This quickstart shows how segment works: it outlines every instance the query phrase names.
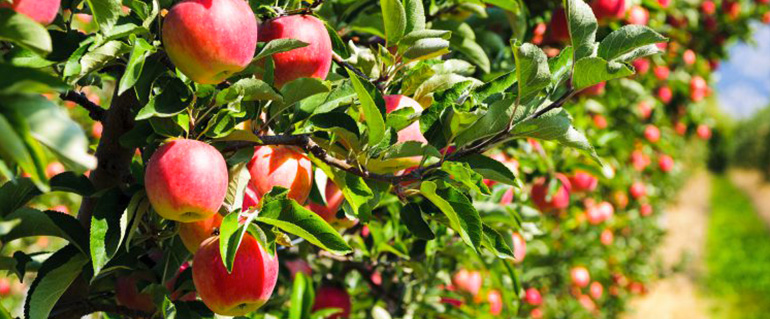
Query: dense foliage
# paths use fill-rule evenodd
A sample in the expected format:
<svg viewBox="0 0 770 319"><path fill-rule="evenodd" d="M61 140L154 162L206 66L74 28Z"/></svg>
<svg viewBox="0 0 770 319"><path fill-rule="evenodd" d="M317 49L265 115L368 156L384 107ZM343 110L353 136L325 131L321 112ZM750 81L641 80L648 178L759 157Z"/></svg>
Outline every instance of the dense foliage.
<svg viewBox="0 0 770 319"><path fill-rule="evenodd" d="M768 18L768 1L612 1L402 0L249 1L253 16L242 0L109 0L63 1L57 12L29 13L21 3L39 1L37 8L51 8L57 0L16 0L0 2L0 147L0 240L2 244L0 288L0 317L8 313L29 318L77 318L98 311L112 317L212 318L213 312L257 318L312 318L343 315L352 318L484 318L491 317L614 318L624 311L628 296L645 292L645 283L658 273L651 255L662 234L656 218L686 173L683 162L699 160L689 145L712 134L703 103L710 96L709 79L731 41L749 38L751 21Z"/></svg>

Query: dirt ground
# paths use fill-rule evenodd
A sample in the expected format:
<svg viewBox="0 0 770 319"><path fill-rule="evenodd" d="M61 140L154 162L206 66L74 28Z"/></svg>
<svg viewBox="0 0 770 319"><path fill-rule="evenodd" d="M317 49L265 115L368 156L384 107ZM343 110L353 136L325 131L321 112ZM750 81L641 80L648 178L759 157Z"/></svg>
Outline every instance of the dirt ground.
<svg viewBox="0 0 770 319"><path fill-rule="evenodd" d="M710 178L707 172L700 172L692 177L681 191L676 202L669 208L661 218L661 222L668 233L659 251L660 256L667 270L680 263L685 256L689 257L684 270L653 283L649 289L649 293L632 301L631 310L623 319L697 319L708 318L708 302L698 294L697 278L703 272L703 250L705 243L709 209Z"/></svg>
<svg viewBox="0 0 770 319"><path fill-rule="evenodd" d="M758 213L770 228L770 183L765 181L760 173L756 171L734 169L729 172L729 179L750 197Z"/></svg>

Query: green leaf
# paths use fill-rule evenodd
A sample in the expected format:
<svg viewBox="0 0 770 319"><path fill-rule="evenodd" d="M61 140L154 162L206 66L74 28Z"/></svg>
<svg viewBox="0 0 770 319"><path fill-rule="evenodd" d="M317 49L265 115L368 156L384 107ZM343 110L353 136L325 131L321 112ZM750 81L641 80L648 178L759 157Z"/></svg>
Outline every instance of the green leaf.
<svg viewBox="0 0 770 319"><path fill-rule="evenodd" d="M36 236L52 236L65 239L82 251L86 251L88 244L87 232L74 217L60 212L52 211L46 211L42 212L38 210L24 207L16 210L12 213L5 216L4 220L9 221L15 224L14 226L0 234L0 241L5 243L20 238Z"/></svg>
<svg viewBox="0 0 770 319"><path fill-rule="evenodd" d="M619 67L621 63L629 63L635 60L640 58L657 54L661 53L662 51L658 46L654 44L643 46L635 49L620 56L610 61L610 64Z"/></svg>
<svg viewBox="0 0 770 319"><path fill-rule="evenodd" d="M492 180L510 185L515 185L516 177L507 166L489 157L479 154L474 154L458 159L458 161L466 163L474 170L486 178Z"/></svg>
<svg viewBox="0 0 770 319"><path fill-rule="evenodd" d="M377 144L382 141L385 136L385 123L382 112L375 103L375 101L366 88L361 82L358 76L349 70L346 69L349 75L352 84L361 104L362 111L368 130L368 143L372 145ZM383 0L386 1L399 1L397 0Z"/></svg>
<svg viewBox="0 0 770 319"><path fill-rule="evenodd" d="M485 51L474 39L456 36L453 34L450 43L452 50L459 52L465 56L470 62L478 66L484 73L489 73L491 69L491 63Z"/></svg>
<svg viewBox="0 0 770 319"><path fill-rule="evenodd" d="M483 138L490 137L506 129L513 115L514 105L513 99L504 99L493 103L488 109L486 113L472 125L461 133L455 139L456 145L466 145L472 142Z"/></svg>
<svg viewBox="0 0 770 319"><path fill-rule="evenodd" d="M54 191L60 191L74 193L85 197L89 197L95 192L95 188L89 178L84 175L78 175L70 171L66 171L51 178L50 182L51 190Z"/></svg>
<svg viewBox="0 0 770 319"><path fill-rule="evenodd" d="M308 119L308 123L317 129L334 133L336 134L350 145L358 145L360 135L358 126L356 121L346 113L340 112L331 112L327 113L317 114Z"/></svg>
<svg viewBox="0 0 770 319"><path fill-rule="evenodd" d="M37 172L37 168L33 159L26 147L21 137L17 135L11 123L0 113L0 135L3 136L3 141L0 145L0 157L9 163L18 165L24 172L31 172L31 177L35 178L39 184L41 177Z"/></svg>
<svg viewBox="0 0 770 319"><path fill-rule="evenodd" d="M563 85L570 77L573 65L573 51L571 46L566 46L556 57L549 59L548 63L551 74L552 79L551 83L552 87L557 88Z"/></svg>
<svg viewBox="0 0 770 319"><path fill-rule="evenodd" d="M122 197L122 192L117 188L113 188L101 195L97 202L91 218L90 239L90 254L94 271L94 275L98 275L103 268L118 251L124 239L128 225L129 217L126 213L126 209L128 205Z"/></svg>
<svg viewBox="0 0 770 319"><path fill-rule="evenodd" d="M389 46L396 45L406 32L407 24L407 17L406 12L401 0L380 0L380 5L382 10L386 39Z"/></svg>
<svg viewBox="0 0 770 319"><path fill-rule="evenodd" d="M283 39L276 39L269 42L264 47L257 55L252 61L257 61L277 53L281 53L308 46L309 44L296 39L285 38Z"/></svg>
<svg viewBox="0 0 770 319"><path fill-rule="evenodd" d="M135 120L142 120L154 117L170 117L180 113L185 110L192 98L192 94L182 80L178 78L161 78L154 85L159 92L150 99L149 103L139 110Z"/></svg>
<svg viewBox="0 0 770 319"><path fill-rule="evenodd" d="M12 65L20 67L25 67L37 69L45 68L57 63L56 61L49 60L45 58L30 50L24 48L20 46L16 46L6 53L5 57L7 62L8 62Z"/></svg>
<svg viewBox="0 0 770 319"><path fill-rule="evenodd" d="M499 258L506 259L514 259L514 254L513 250L508 242L504 238L501 234L487 225L483 225L483 232L482 245L488 249Z"/></svg>
<svg viewBox="0 0 770 319"><path fill-rule="evenodd" d="M407 141L402 143L398 143L389 148L384 152L383 159L403 158L417 156L431 156L437 158L441 158L441 154L434 146L417 141Z"/></svg>
<svg viewBox="0 0 770 319"><path fill-rule="evenodd" d="M306 209L295 201L288 199L276 199L267 202L263 205L262 210L256 220L259 222L274 226L284 231L298 236L306 240L310 243L335 254L343 255L353 251L335 229L315 213Z"/></svg>
<svg viewBox="0 0 770 319"><path fill-rule="evenodd" d="M248 185L250 177L246 162L242 162L231 166L229 169L229 177L228 188L224 202L221 209L226 213L234 212L241 209L244 196L245 190ZM250 159L253 155L254 149L249 147L250 150L248 158Z"/></svg>
<svg viewBox="0 0 770 319"><path fill-rule="evenodd" d="M120 95L135 85L142 73L142 70L147 56L155 51L155 48L144 39L136 37L132 35L130 40L133 44L133 48L131 53L124 73L120 80L118 88L118 94Z"/></svg>
<svg viewBox="0 0 770 319"><path fill-rule="evenodd" d="M597 21L590 6L582 0L566 0L566 14L573 48L574 48L574 61L587 57L595 56L596 40L596 33L598 26Z"/></svg>
<svg viewBox="0 0 770 319"><path fill-rule="evenodd" d="M4 63L0 63L0 74L4 74L0 79L0 94L36 93L49 93L52 91L63 91L67 89L67 85L56 77L52 75L36 69L16 66Z"/></svg>
<svg viewBox="0 0 770 319"><path fill-rule="evenodd" d="M34 185L29 178L21 178L14 180L5 182L0 189L0 203L4 203L0 207L0 217L4 218L9 214L24 206L33 198L38 195L42 194Z"/></svg>
<svg viewBox="0 0 770 319"><path fill-rule="evenodd" d="M411 33L415 31L420 31L425 29L426 20L425 17L425 11L422 0L404 0L404 4L406 16L406 25L404 33L407 34Z"/></svg>
<svg viewBox="0 0 770 319"><path fill-rule="evenodd" d="M221 258L225 267L229 273L231 272L234 264L234 260L246 231L247 225L246 227L239 225L239 216L238 212L233 212L224 217L219 230L220 234L219 241ZM244 224L248 225L250 222Z"/></svg>
<svg viewBox="0 0 770 319"><path fill-rule="evenodd" d="M593 147L583 134L575 129L572 125L572 120L566 110L562 109L554 109L535 119L520 122L515 124L512 131L512 136L517 137L530 137L545 140L554 140L563 145L587 152L597 163L602 163Z"/></svg>
<svg viewBox="0 0 770 319"><path fill-rule="evenodd" d="M42 265L26 296L24 307L24 317L28 319L44 319L48 318L51 311L59 299L66 291L72 283L81 273L82 269L88 262L88 258L82 254L72 245L68 245L58 251L48 258Z"/></svg>
<svg viewBox="0 0 770 319"><path fill-rule="evenodd" d="M500 76L480 86L474 90L473 94L475 98L479 101L484 101L490 96L496 94L503 93L513 85L517 80L517 73L514 71Z"/></svg>
<svg viewBox="0 0 770 319"><path fill-rule="evenodd" d="M399 43L399 46L408 48L418 41L424 39L433 38L437 38L446 40L450 39L452 34L451 31L445 30L425 29L427 30L415 30L408 33L403 37Z"/></svg>
<svg viewBox="0 0 770 319"><path fill-rule="evenodd" d="M403 54L407 59L416 60L421 60L428 59L449 53L449 49L450 44L449 41L439 38L424 38L417 41L407 48Z"/></svg>
<svg viewBox="0 0 770 319"><path fill-rule="evenodd" d="M79 76L84 76L92 72L100 69L118 59L118 57L131 51L131 47L121 41L113 40L95 48L91 47L88 52L85 53L80 60L80 69ZM103 2L112 1L114 0L106 0ZM80 79L76 77L75 80Z"/></svg>
<svg viewBox="0 0 770 319"><path fill-rule="evenodd" d="M482 224L479 215L468 198L458 191L450 187L444 190L438 190L437 184L432 181L422 181L420 188L421 193L436 206L447 216L450 225L460 236L465 243L476 251L480 244L482 235Z"/></svg>
<svg viewBox="0 0 770 319"><path fill-rule="evenodd" d="M288 106L300 101L306 98L317 94L329 92L331 89L329 82L314 78L298 78L298 79L285 83L281 89L281 94L283 97L283 105Z"/></svg>
<svg viewBox="0 0 770 319"><path fill-rule="evenodd" d="M513 51L516 64L516 70L518 81L518 92L517 103L521 104L525 104L549 84L551 80L551 76L545 53L538 47L528 43L520 45L513 44Z"/></svg>
<svg viewBox="0 0 770 319"><path fill-rule="evenodd" d="M431 240L435 238L435 235L429 225L424 219L420 205L413 203L409 203L402 208L399 212L400 214L400 220L415 237L425 240Z"/></svg>
<svg viewBox="0 0 770 319"><path fill-rule="evenodd" d="M120 0L85 0L91 10L94 19L100 27L101 32L105 33L109 33L114 25L116 24L120 16L122 8Z"/></svg>
<svg viewBox="0 0 770 319"><path fill-rule="evenodd" d="M607 35L598 46L598 56L607 61L611 61L636 49L649 45L666 41L668 39L646 26L633 24L624 26Z"/></svg>
<svg viewBox="0 0 770 319"><path fill-rule="evenodd" d="M303 272L297 272L294 277L291 295L291 299L289 313L289 319L301 319L309 317L315 298L315 294L312 283L312 279L307 277Z"/></svg>
<svg viewBox="0 0 770 319"><path fill-rule="evenodd" d="M441 169L449 174L453 180L459 182L470 189L482 194L487 195L491 194L489 189L486 184L484 184L482 175L472 170L469 164L461 162L451 161L446 161L442 164Z"/></svg>
<svg viewBox="0 0 770 319"><path fill-rule="evenodd" d="M40 55L49 54L52 50L52 43L51 38L45 27L23 14L20 14L8 8L0 8L0 40L10 41L15 43ZM11 73L3 73L5 77Z"/></svg>
<svg viewBox="0 0 770 319"><path fill-rule="evenodd" d="M242 101L262 101L267 100L282 101L282 96L269 85L261 80L254 78L244 78L236 82L229 88L220 92L217 96L217 101L221 103L235 101L237 97L242 97ZM222 100L220 101L220 94L224 94Z"/></svg>
<svg viewBox="0 0 770 319"><path fill-rule="evenodd" d="M598 57L588 57L577 61L574 68L573 85L578 91L605 81L630 76L634 72L625 65L619 63L615 63L614 66L603 59Z"/></svg>
<svg viewBox="0 0 770 319"><path fill-rule="evenodd" d="M88 153L89 142L82 128L57 106L41 96L14 96L5 98L3 102L4 106L16 110L27 121L32 137L55 153L64 163L81 173L96 167L96 159Z"/></svg>

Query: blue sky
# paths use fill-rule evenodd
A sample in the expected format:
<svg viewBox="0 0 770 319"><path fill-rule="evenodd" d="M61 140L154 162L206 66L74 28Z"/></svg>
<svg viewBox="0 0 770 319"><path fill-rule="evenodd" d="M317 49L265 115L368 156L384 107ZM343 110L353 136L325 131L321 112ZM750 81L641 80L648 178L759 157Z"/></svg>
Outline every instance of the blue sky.
<svg viewBox="0 0 770 319"><path fill-rule="evenodd" d="M723 109L737 118L744 118L752 115L758 109L770 104L770 25L755 25L754 44L739 43L730 48L729 60L723 62L717 73L718 81L716 85L719 101Z"/></svg>

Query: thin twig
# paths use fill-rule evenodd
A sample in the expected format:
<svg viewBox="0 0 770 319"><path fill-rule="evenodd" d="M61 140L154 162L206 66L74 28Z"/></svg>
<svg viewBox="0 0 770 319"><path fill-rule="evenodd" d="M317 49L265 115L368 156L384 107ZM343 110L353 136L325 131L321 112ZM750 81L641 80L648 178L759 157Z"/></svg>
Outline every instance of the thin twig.
<svg viewBox="0 0 770 319"><path fill-rule="evenodd" d="M357 75L367 80L367 81L371 82L374 81L361 71L356 68L356 67L345 61L339 55L334 52L332 52L332 60L337 64L341 66L350 70Z"/></svg>
<svg viewBox="0 0 770 319"><path fill-rule="evenodd" d="M67 91L60 94L60 99L68 101L72 101L86 109L89 113L90 118L96 121L102 121L104 117L105 110L100 106L92 102L88 99L84 93L75 91Z"/></svg>

